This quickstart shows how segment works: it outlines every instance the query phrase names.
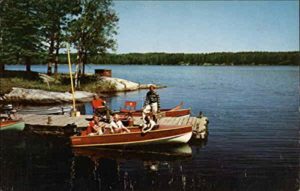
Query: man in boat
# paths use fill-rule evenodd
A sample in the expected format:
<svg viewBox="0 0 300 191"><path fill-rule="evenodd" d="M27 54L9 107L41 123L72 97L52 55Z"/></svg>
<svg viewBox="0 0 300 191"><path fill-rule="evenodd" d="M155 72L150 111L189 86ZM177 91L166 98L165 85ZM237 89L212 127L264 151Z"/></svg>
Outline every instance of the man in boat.
<svg viewBox="0 0 300 191"><path fill-rule="evenodd" d="M149 114L152 113L153 119L153 121L157 122L156 115L156 114L160 112L160 99L159 95L155 90L156 87L154 85L150 85L149 90L146 95L146 98L144 103L142 116L144 124L149 124L149 121L151 121L150 117L149 119ZM148 120L147 118L148 116Z"/></svg>
<svg viewBox="0 0 300 191"><path fill-rule="evenodd" d="M105 116L105 119L108 120L109 120L109 111L106 105L106 102L102 99L96 94L93 97L92 104L91 102L93 109L93 113L98 116Z"/></svg>
<svg viewBox="0 0 300 191"><path fill-rule="evenodd" d="M87 129L87 134L90 135L102 135L103 133L103 129L105 126L105 124L101 125L100 122L99 117L96 115L94 115L92 121L90 121L88 126Z"/></svg>
<svg viewBox="0 0 300 191"><path fill-rule="evenodd" d="M113 119L110 124L110 127L113 132L119 133L124 132L128 132L129 134L130 130L129 129L125 127L120 119L118 114L114 114Z"/></svg>

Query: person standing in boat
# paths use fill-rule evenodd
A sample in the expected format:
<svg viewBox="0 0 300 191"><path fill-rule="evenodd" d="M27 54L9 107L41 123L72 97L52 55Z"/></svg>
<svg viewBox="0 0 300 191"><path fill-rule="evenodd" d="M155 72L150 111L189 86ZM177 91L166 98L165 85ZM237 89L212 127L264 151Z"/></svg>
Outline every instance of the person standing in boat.
<svg viewBox="0 0 300 191"><path fill-rule="evenodd" d="M110 117L109 112L110 114L109 110L106 105L106 101L105 101L102 99L96 94L93 97L93 99L91 103L93 109L93 113L98 116L106 116L106 120L109 120L109 115Z"/></svg>
<svg viewBox="0 0 300 191"><path fill-rule="evenodd" d="M91 103L93 108L94 113L95 113L97 109L101 109L105 107L106 103L103 99L101 99L96 93L93 97L93 99Z"/></svg>
<svg viewBox="0 0 300 191"><path fill-rule="evenodd" d="M160 112L160 99L159 95L155 90L156 87L154 85L150 85L149 90L146 95L146 98L144 103L142 116L143 118L144 124L147 124L148 120L146 119L147 115L149 115L152 111L153 119L156 123L156 119L155 115Z"/></svg>
<svg viewBox="0 0 300 191"><path fill-rule="evenodd" d="M121 133L122 132L128 132L129 134L130 130L124 126L122 122L119 118L119 115L118 114L114 114L113 119L110 124L111 132Z"/></svg>

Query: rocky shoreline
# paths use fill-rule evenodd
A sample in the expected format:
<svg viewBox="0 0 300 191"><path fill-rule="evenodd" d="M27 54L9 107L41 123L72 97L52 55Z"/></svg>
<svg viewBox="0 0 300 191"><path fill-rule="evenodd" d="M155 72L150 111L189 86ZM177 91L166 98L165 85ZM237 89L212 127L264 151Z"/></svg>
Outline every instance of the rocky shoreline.
<svg viewBox="0 0 300 191"><path fill-rule="evenodd" d="M37 89L27 89L23 88L13 87L11 92L7 93L0 97L0 102L7 103L17 103L46 105L49 104L53 104L72 103L72 94L69 92L59 92L49 91ZM120 92L133 91L143 89L147 89L151 84L141 84L130 81L124 79L108 77L101 77L100 80L105 81L111 83L115 85L115 92L109 92L112 93ZM93 96L96 93L84 91L76 91L75 96L76 102L82 103L91 101ZM163 86L156 86L159 88L163 88Z"/></svg>

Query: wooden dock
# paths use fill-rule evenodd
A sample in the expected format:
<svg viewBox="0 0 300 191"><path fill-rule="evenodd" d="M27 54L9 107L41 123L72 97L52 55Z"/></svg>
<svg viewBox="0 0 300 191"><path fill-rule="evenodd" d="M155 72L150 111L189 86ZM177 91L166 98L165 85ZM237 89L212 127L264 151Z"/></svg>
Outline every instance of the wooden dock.
<svg viewBox="0 0 300 191"><path fill-rule="evenodd" d="M30 131L39 134L46 134L59 135L63 135L63 127L67 126L68 125L73 124L77 126L77 128L85 128L87 127L89 122L87 119L91 119L93 115L82 115L78 117L72 117L69 115L47 115L27 114L23 115L19 114L18 116L22 118L24 120L25 124L25 129L26 131Z"/></svg>
<svg viewBox="0 0 300 191"><path fill-rule="evenodd" d="M35 126L46 126L50 128L48 129L55 127L63 127L69 124L75 124L80 128L87 127L87 126L89 122L87 119L91 119L92 117L92 115L82 115L78 117L72 117L68 115L41 115L31 114L28 114L24 115L19 115L24 121L26 125Z"/></svg>
<svg viewBox="0 0 300 191"><path fill-rule="evenodd" d="M203 139L207 138L208 132L208 125L209 121L208 121L207 117L202 117L200 118L196 117L192 117L188 115L189 116L175 117L165 117L161 118L158 122L158 124L171 125L192 125L193 129L193 137L197 139Z"/></svg>
<svg viewBox="0 0 300 191"><path fill-rule="evenodd" d="M24 115L18 115L23 119L25 123L25 130L32 131L36 133L43 134L58 134L63 135L63 127L64 127L70 124L73 124L77 126L77 128L83 128L87 127L89 122L87 119L91 119L93 115L82 115L78 117L72 117L68 115L45 115L28 114ZM205 117L200 118L188 116L176 117L163 117L158 120L158 124L169 125L192 125L193 129L193 137L199 139L206 139L208 132L208 119ZM134 125L139 125L143 123L141 117L134 117L133 122L134 120Z"/></svg>

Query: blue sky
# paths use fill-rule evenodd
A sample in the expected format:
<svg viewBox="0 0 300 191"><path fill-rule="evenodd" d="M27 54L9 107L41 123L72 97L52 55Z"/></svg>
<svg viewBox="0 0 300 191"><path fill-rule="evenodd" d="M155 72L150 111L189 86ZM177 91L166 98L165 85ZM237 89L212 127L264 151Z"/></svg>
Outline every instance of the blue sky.
<svg viewBox="0 0 300 191"><path fill-rule="evenodd" d="M116 37L118 45L116 53L142 52L181 52L190 53L218 52L261 51L290 51L299 50L299 1L191 1L114 1L114 8L119 16L118 33Z"/></svg>

